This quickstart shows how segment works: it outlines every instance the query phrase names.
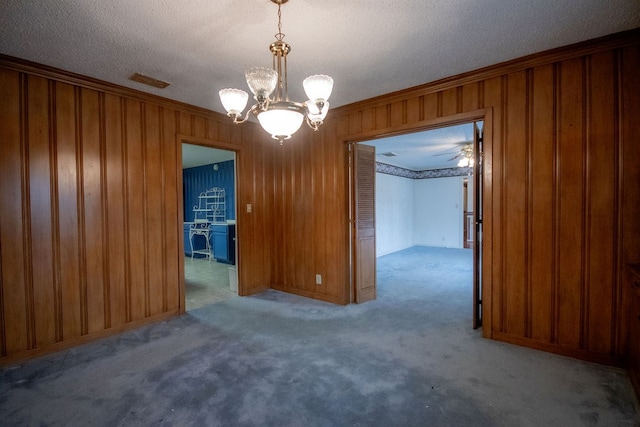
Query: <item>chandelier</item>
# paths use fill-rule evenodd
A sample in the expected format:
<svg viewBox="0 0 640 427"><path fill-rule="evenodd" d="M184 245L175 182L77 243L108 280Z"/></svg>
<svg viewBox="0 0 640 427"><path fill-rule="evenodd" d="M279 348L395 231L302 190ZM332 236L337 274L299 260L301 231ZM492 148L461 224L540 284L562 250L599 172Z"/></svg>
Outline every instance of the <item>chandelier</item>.
<svg viewBox="0 0 640 427"><path fill-rule="evenodd" d="M219 91L220 98L225 109L235 124L246 122L250 112L257 118L262 128L281 144L300 128L304 120L312 130L317 131L327 114L329 107L328 99L333 87L333 79L329 76L321 74L308 77L303 81L304 90L309 99L303 103L290 101L288 97L287 70L287 55L291 50L291 46L283 41L281 18L281 5L289 0L269 0L278 5L278 32L275 36L276 40L269 46L274 60L272 67L254 67L245 72L245 77L257 103L252 106L242 118L242 113L248 101L248 93L242 90L226 88Z"/></svg>

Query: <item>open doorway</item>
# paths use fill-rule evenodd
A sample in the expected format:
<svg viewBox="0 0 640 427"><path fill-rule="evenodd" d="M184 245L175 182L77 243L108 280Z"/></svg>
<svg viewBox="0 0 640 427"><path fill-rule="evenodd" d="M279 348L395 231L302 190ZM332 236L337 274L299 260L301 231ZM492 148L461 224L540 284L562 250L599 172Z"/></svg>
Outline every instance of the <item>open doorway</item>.
<svg viewBox="0 0 640 427"><path fill-rule="evenodd" d="M473 327L480 326L480 292L475 289L480 284L475 275L479 273L480 249L475 247L478 232L477 225L481 217L480 206L476 189L481 187L475 179L481 172L481 162L474 163L476 158L481 159L482 121L464 123L361 142L354 149L354 201L355 213L354 250L358 251L360 218L358 211L360 205L358 189L358 157L362 157L361 149L375 147L375 177L374 181L375 215L375 264L376 276L386 278L385 263L383 258L392 254L402 255L402 260L394 259L391 270L397 272L400 263L417 275L426 263L431 262L424 257L438 258L437 263L433 263L429 273L437 266L444 274L463 271L468 273L464 282L466 307L473 301ZM354 275L358 275L364 269L358 253L354 253L355 268ZM415 266L405 265L408 259L415 260ZM403 272L403 280L413 280ZM354 287L357 295L357 276Z"/></svg>
<svg viewBox="0 0 640 427"><path fill-rule="evenodd" d="M182 143L182 167L184 238L185 306L186 311L203 307L237 296L236 241L236 153L232 151Z"/></svg>

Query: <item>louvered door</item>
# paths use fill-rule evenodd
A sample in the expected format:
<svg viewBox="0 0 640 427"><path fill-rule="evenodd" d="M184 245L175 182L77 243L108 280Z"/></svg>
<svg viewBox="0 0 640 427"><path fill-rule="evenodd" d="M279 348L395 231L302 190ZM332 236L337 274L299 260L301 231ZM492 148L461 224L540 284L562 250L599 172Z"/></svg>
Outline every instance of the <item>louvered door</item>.
<svg viewBox="0 0 640 427"><path fill-rule="evenodd" d="M375 239L375 147L355 143L351 152L353 169L353 220L352 224L353 230L353 268L354 292L353 299L357 304L376 299L376 262Z"/></svg>

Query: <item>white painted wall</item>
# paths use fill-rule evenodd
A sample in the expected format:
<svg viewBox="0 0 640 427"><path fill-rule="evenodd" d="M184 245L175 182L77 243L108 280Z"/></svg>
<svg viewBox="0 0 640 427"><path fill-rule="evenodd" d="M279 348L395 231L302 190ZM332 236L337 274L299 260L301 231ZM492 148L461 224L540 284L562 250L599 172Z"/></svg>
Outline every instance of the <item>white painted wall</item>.
<svg viewBox="0 0 640 427"><path fill-rule="evenodd" d="M414 180L380 173L376 173L376 248L377 256L381 256L413 246L413 232L414 224L413 220Z"/></svg>
<svg viewBox="0 0 640 427"><path fill-rule="evenodd" d="M414 180L413 213L413 244L418 245L459 248L463 248L463 177L448 177L428 179Z"/></svg>

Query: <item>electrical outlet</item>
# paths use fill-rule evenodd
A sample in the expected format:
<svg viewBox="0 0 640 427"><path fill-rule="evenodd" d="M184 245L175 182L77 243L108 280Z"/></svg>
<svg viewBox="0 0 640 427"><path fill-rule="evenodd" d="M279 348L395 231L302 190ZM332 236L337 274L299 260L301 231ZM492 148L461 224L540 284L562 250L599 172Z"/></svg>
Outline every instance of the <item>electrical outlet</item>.
<svg viewBox="0 0 640 427"><path fill-rule="evenodd" d="M246 208L247 212L248 213L252 213L252 206L251 204L247 204Z"/></svg>
<svg viewBox="0 0 640 427"><path fill-rule="evenodd" d="M320 274L316 274L316 283L317 285L321 285L322 283L322 278Z"/></svg>

